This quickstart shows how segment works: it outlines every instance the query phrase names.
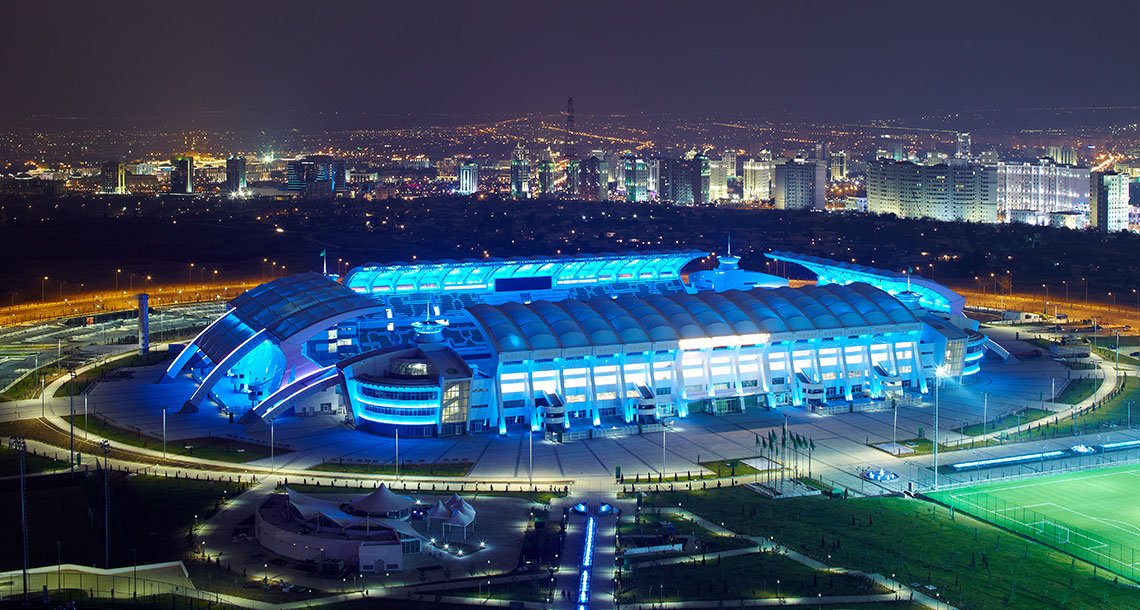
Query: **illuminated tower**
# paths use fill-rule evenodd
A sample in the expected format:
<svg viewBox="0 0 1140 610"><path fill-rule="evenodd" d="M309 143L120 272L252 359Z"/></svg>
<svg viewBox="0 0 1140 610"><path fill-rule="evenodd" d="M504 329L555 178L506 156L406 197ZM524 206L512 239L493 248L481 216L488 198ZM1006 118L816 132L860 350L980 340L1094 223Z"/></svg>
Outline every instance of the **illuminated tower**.
<svg viewBox="0 0 1140 610"><path fill-rule="evenodd" d="M101 178L101 192L108 194L126 194L125 177L126 171L124 162L108 162L102 165Z"/></svg>
<svg viewBox="0 0 1140 610"><path fill-rule="evenodd" d="M540 162L538 168L538 180L539 194L545 197L553 194L554 188L554 182L555 166L553 161L547 159Z"/></svg>
<svg viewBox="0 0 1140 610"><path fill-rule="evenodd" d="M1090 201L1089 206L1091 227L1100 232L1116 232L1126 230L1128 226L1129 194L1128 189L1128 175L1112 171L1092 172L1090 179Z"/></svg>
<svg viewBox="0 0 1140 610"><path fill-rule="evenodd" d="M520 142L514 151L510 166L510 179L511 197L518 199L523 199L529 197L529 185L530 173L529 162L527 158L527 152Z"/></svg>
<svg viewBox="0 0 1140 610"><path fill-rule="evenodd" d="M170 187L170 192L173 194L189 195L194 193L193 182L193 157L185 156L181 156L173 158L171 162Z"/></svg>
<svg viewBox="0 0 1140 610"><path fill-rule="evenodd" d="M230 194L238 194L246 191L247 187L246 158L239 156L231 156L226 163L226 192Z"/></svg>
<svg viewBox="0 0 1140 610"><path fill-rule="evenodd" d="M969 132L961 132L957 134L956 152L955 155L957 158L970 159L972 155L971 146L971 136Z"/></svg>
<svg viewBox="0 0 1140 610"><path fill-rule="evenodd" d="M579 169L575 145L575 124L573 102L573 96L568 96L566 111L566 132L564 144L564 153L567 163L567 176L566 183L567 192L571 194L577 194L578 190L578 173Z"/></svg>
<svg viewBox="0 0 1140 610"><path fill-rule="evenodd" d="M461 195L470 195L476 192L479 186L479 166L474 160L466 160L461 163L458 170L459 186L456 192Z"/></svg>

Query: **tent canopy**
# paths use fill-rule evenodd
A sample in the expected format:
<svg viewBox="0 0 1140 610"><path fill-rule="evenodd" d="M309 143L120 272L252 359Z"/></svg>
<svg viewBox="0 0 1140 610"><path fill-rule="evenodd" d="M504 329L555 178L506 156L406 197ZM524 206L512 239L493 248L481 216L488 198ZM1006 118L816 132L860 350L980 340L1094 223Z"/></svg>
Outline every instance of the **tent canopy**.
<svg viewBox="0 0 1140 610"><path fill-rule="evenodd" d="M411 498L397 495L388 488L386 484L381 483L372 493L348 504L351 509L357 512L373 515L381 515L400 512L411 508L416 503Z"/></svg>

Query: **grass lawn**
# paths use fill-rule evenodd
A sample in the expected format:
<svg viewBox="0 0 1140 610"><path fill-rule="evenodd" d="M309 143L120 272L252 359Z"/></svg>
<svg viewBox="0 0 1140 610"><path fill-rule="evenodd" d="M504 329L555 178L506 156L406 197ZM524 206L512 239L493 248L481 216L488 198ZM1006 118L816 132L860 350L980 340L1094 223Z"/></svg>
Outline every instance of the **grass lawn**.
<svg viewBox="0 0 1140 610"><path fill-rule="evenodd" d="M623 517L617 527L618 536L640 535L660 535L662 540L652 540L643 538L635 542L631 539L622 540L622 546L634 545L641 546L667 543L665 530L665 524L672 525L675 537L691 536L699 540L700 550L692 543L685 545L684 554L711 553L755 546L751 540L741 537L724 536L713 532L679 515L667 513L659 514L643 514L638 516L636 522L634 518ZM655 554L647 558L660 558L661 554Z"/></svg>
<svg viewBox="0 0 1140 610"><path fill-rule="evenodd" d="M279 583L275 581L265 588L261 578L247 574L244 578L240 570L231 572L224 559L221 565L194 560L186 562L186 568L197 589L260 601L274 603L284 603L310 600L331 595L324 591L301 588L288 592L283 591Z"/></svg>
<svg viewBox="0 0 1140 610"><path fill-rule="evenodd" d="M1124 365L1140 365L1140 359L1127 355L1127 353L1119 353L1113 350L1104 347L1094 346L1091 350L1098 355L1108 363L1115 364L1119 357L1119 364Z"/></svg>
<svg viewBox="0 0 1140 610"><path fill-rule="evenodd" d="M139 564L180 559L191 546L187 534L196 514L202 520L212 513L223 498L236 496L241 490L241 485L158 477L130 476L115 471L110 480L111 518L111 561L114 566L131 565L131 550L135 548ZM104 560L103 487L100 476L70 478L65 474L28 479L28 520L31 566L55 564L57 560L57 546L63 562L103 567ZM0 570L18 569L20 564L19 544L0 545ZM0 505L16 507L19 501L17 484L9 483L0 488Z"/></svg>
<svg viewBox="0 0 1140 610"><path fill-rule="evenodd" d="M759 470L747 464L741 459L734 459L732 460L722 460L701 462L700 464L714 473L719 477L740 476L759 473Z"/></svg>
<svg viewBox="0 0 1140 610"><path fill-rule="evenodd" d="M505 600L544 603L551 599L552 591L549 585L549 579L544 577L530 578L510 583L495 583L490 585L484 584L480 586L476 583L480 579L474 579L471 587L459 589L450 589L438 591L439 595L450 596L467 597L475 599L482 599ZM434 595L430 592L425 594L430 598ZM432 604L433 609L436 604Z"/></svg>
<svg viewBox="0 0 1140 610"><path fill-rule="evenodd" d="M620 598L623 603L648 603L653 601L728 600L747 598L774 598L778 596L854 595L862 595L884 592L866 578L817 571L782 555L767 553L720 558L696 559L682 563L656 566L644 565L623 573L620 589Z"/></svg>
<svg viewBox="0 0 1140 610"><path fill-rule="evenodd" d="M1140 492L1140 466L1129 465L967 487L931 495L938 500L985 520L1026 535L1132 579L1140 577L1135 568L1135 549L1140 548L1140 508L1135 499Z"/></svg>
<svg viewBox="0 0 1140 610"><path fill-rule="evenodd" d="M114 359L77 375L74 380L63 383L55 392L54 397L65 397L72 395L79 396L94 383L109 375L116 374L117 370L130 367L149 366L169 360L174 355L166 350L158 352L149 352L145 358L140 356L136 353L132 355Z"/></svg>
<svg viewBox="0 0 1140 610"><path fill-rule="evenodd" d="M25 473L30 474L68 468L68 462L61 461L28 453L25 457ZM17 452L10 449L6 443L0 449L0 476L19 476L19 457Z"/></svg>
<svg viewBox="0 0 1140 610"><path fill-rule="evenodd" d="M975 436L1007 428L1015 427L1019 424L1023 425L1053 415L1053 411L1033 408L1027 408L1019 414L1009 414L997 419L992 419L984 424L980 423L967 426L958 430L962 435Z"/></svg>
<svg viewBox="0 0 1140 610"><path fill-rule="evenodd" d="M833 565L896 576L901 582L934 585L946 600L962 608L1001 610L1034 609L1055 607L1121 610L1140 607L1140 590L1113 583L1110 575L1103 570L1094 578L1093 567L1072 557L958 512L954 517L943 507L917 500L896 497L837 500L817 497L770 500L740 487L716 490L646 494L643 503L661 506L681 506L739 533L768 536L799 551Z"/></svg>
<svg viewBox="0 0 1140 610"><path fill-rule="evenodd" d="M1072 379L1057 395L1055 402L1072 405L1077 404L1093 395L1093 393L1099 389L1104 380L1098 377L1094 378L1086 378Z"/></svg>
<svg viewBox="0 0 1140 610"><path fill-rule="evenodd" d="M399 474L404 475L458 477L466 476L474 466L474 463L467 461L455 461L453 462L432 462L428 463L414 462L405 462L400 465ZM380 464L342 463L334 461L327 461L307 470L330 472L358 473L371 474L396 474L395 464L390 463Z"/></svg>
<svg viewBox="0 0 1140 610"><path fill-rule="evenodd" d="M168 440L166 447L167 454L193 456L197 458L241 463L270 457L270 447L219 437L204 437L190 439ZM132 429L116 425L98 417L86 417L76 414L74 421L77 431L86 429L91 433L107 439L113 444L131 445L148 449L161 451L163 447L162 440L142 433L140 429ZM289 450L278 448L275 455L285 455ZM70 420L68 416L63 416L64 421Z"/></svg>

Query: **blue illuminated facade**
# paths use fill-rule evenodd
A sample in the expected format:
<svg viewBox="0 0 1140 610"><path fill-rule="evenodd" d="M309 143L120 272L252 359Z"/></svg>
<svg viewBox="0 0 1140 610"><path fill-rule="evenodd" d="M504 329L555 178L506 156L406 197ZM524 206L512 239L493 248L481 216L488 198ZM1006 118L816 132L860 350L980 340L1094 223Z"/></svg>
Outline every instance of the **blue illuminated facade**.
<svg viewBox="0 0 1140 610"><path fill-rule="evenodd" d="M684 251L366 265L350 271L343 284L311 272L257 286L232 301L229 310L200 334L169 366L167 379L191 375L198 385L185 407L194 410L208 401L249 421L341 409L358 428L384 434L427 436L531 430L564 436L608 426L633 426L701 412L716 414L791 406L822 412L853 410L894 395L929 393L936 372L959 382L978 372L987 338L961 320L926 304L954 311L954 293L932 283L890 293L906 281L883 271L776 253L770 256L821 270L821 284L792 289L781 278L739 269L737 257L722 257L719 268L682 275L683 267L706 254Z"/></svg>
<svg viewBox="0 0 1140 610"><path fill-rule="evenodd" d="M930 311L954 314L961 314L965 304L965 298L946 287L925 278L830 259L779 251L773 251L765 255L772 260L788 262L802 266L814 273L818 284L848 284L858 282L870 284L894 296L907 291L920 295L920 305Z"/></svg>

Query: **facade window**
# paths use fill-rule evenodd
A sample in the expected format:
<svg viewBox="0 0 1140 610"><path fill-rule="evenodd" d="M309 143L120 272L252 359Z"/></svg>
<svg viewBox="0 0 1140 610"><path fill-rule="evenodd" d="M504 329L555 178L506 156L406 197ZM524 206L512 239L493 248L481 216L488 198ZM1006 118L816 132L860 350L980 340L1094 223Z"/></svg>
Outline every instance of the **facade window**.
<svg viewBox="0 0 1140 610"><path fill-rule="evenodd" d="M741 380L741 388L753 388L758 387L760 381L753 379L746 380Z"/></svg>
<svg viewBox="0 0 1140 610"><path fill-rule="evenodd" d="M785 377L774 377L772 380L772 384L775 385L783 385L787 383L787 381Z"/></svg>

